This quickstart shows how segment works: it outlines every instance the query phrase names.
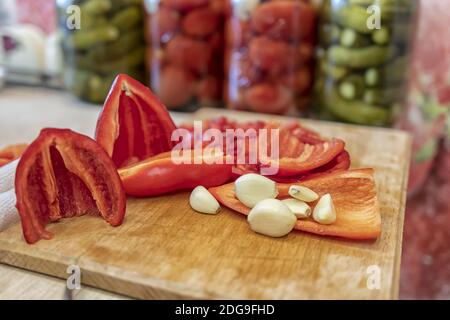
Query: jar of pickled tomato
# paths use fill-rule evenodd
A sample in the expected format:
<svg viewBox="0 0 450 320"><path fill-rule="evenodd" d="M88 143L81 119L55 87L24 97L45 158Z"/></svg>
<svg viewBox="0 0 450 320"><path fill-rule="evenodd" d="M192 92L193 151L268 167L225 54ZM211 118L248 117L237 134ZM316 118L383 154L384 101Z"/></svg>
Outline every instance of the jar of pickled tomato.
<svg viewBox="0 0 450 320"><path fill-rule="evenodd" d="M254 0L231 0L230 13L227 18L225 28L226 41L225 60L225 77L224 94L228 108L274 114L280 114L293 113L297 110L304 111L308 105L313 77L313 65L316 12L315 7L307 1L295 0L272 0L268 1Z"/></svg>
<svg viewBox="0 0 450 320"><path fill-rule="evenodd" d="M147 65L149 70L151 88L169 109L188 109L193 106L202 105L214 106L219 105L222 97L223 61L223 25L224 9L226 0L146 0L147 24L146 30L147 46Z"/></svg>

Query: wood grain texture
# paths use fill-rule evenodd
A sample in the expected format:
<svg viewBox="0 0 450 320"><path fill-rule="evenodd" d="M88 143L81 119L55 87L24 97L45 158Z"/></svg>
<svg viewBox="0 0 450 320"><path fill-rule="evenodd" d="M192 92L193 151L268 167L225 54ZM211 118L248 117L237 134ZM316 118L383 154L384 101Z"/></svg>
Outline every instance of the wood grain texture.
<svg viewBox="0 0 450 320"><path fill-rule="evenodd" d="M375 167L382 219L382 236L375 242L354 242L315 236L295 231L283 239L272 239L251 232L244 217L225 209L216 217L193 213L188 204L188 193L145 199L129 199L125 224L118 228L111 228L100 218L86 217L65 220L47 227L56 235L52 241L41 241L31 247L24 242L19 224L12 226L0 235L0 262L64 278L67 266L74 263L82 268L82 283L137 298L152 298L301 299L390 299L398 297L399 269L407 173L411 142L409 136L399 131L311 121L304 121L305 125L311 126L326 136L338 136L346 141L355 167ZM198 119L225 114L240 120L265 118L257 115L206 109L199 112L192 117ZM368 290L367 285L367 268L373 265L379 266L381 273L381 286L379 290Z"/></svg>

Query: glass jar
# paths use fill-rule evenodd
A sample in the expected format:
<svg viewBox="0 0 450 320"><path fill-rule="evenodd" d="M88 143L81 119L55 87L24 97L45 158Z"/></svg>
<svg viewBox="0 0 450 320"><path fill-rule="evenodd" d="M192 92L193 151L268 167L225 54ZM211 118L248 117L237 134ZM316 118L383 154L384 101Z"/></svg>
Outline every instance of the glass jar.
<svg viewBox="0 0 450 320"><path fill-rule="evenodd" d="M436 162L442 140L446 139L450 141L450 30L447 25L450 15L447 2L439 0L420 0L419 5L418 21L414 39L413 53L410 66L410 73L404 111L398 120L397 127L410 132L414 138L412 160L409 181L409 192L414 193L421 190L431 171ZM450 185L450 175L447 175Z"/></svg>
<svg viewBox="0 0 450 320"><path fill-rule="evenodd" d="M145 82L145 47L142 0L58 0L57 2L62 43L65 61L65 86L81 99L96 103L103 103L114 79L118 73L125 73L140 81Z"/></svg>
<svg viewBox="0 0 450 320"><path fill-rule="evenodd" d="M225 0L146 0L146 13L147 65L150 75L150 84L152 89L169 109L185 109L199 105L215 106L219 105L222 97L223 61L223 17Z"/></svg>
<svg viewBox="0 0 450 320"><path fill-rule="evenodd" d="M320 13L319 36L319 44L317 52L317 62L315 88L315 107L320 117L329 120L335 120L366 125L378 125L383 126L390 125L399 111L404 95L404 87L410 49L410 38L414 27L415 0L324 0Z"/></svg>
<svg viewBox="0 0 450 320"><path fill-rule="evenodd" d="M225 79L225 92L227 107L233 109L275 114L293 113L297 110L304 110L308 104L313 75L313 61L315 30L316 10L308 1L292 0L274 0L270 1L252 0L231 0L231 12L226 22Z"/></svg>

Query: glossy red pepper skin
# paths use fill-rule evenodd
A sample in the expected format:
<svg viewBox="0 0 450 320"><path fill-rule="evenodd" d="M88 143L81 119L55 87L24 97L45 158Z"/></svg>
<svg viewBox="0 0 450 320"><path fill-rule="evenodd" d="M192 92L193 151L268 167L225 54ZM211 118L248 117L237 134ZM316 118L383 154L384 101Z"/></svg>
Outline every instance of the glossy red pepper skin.
<svg viewBox="0 0 450 320"><path fill-rule="evenodd" d="M336 138L326 139L315 132L302 126L297 122L289 122L282 124L275 122L256 122L238 123L224 117L203 121L203 130L211 128L217 129L223 132L228 129L253 129L257 130L262 129L277 129L279 133L279 160L273 159L267 163L246 164L236 164L234 170L234 179L246 173L259 173L263 167L278 167L278 171L269 177L277 181L297 181L308 178L308 176L315 177L320 174L324 174L338 171L347 170L350 166L350 157L348 153L345 149L345 141ZM192 126L186 125L181 127L191 131L195 131ZM194 135L191 136L192 144L194 143ZM250 152L247 146L245 152Z"/></svg>
<svg viewBox="0 0 450 320"><path fill-rule="evenodd" d="M119 74L113 84L97 123L96 134L96 140L106 151L113 160L116 166L120 168L130 164L138 162L163 152L171 150L175 144L171 140L171 136L176 127L166 108L152 92L145 86L127 75Z"/></svg>
<svg viewBox="0 0 450 320"><path fill-rule="evenodd" d="M212 164L208 164L204 162L200 164L188 163L190 164L176 164L171 157L171 152L168 152L127 167L118 170L123 183L125 190L128 195L139 197L155 196L170 193L177 191L193 189L199 185L207 187L219 186L231 180L232 176L232 164L226 164L227 157L221 155L217 157L222 163Z"/></svg>
<svg viewBox="0 0 450 320"><path fill-rule="evenodd" d="M43 239L51 239L53 235L44 228L46 224L66 218L88 214L99 215L112 226L118 226L122 224L124 218L126 205L126 196L116 168L110 157L106 153L95 141L88 137L65 129L43 129L37 139L26 149L19 162L16 173L15 186L17 201L17 206L20 216L25 240L31 244Z"/></svg>

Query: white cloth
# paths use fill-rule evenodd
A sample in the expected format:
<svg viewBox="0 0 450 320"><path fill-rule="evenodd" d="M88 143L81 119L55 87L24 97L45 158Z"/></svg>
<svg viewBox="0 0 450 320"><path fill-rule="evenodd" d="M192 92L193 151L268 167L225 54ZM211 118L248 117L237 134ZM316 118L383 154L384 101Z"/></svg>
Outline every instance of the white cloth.
<svg viewBox="0 0 450 320"><path fill-rule="evenodd" d="M0 194L0 233L6 229L11 225L19 221L19 216L18 212L16 208L16 200L15 191L16 190L12 189L8 191Z"/></svg>
<svg viewBox="0 0 450 320"><path fill-rule="evenodd" d="M0 167L0 193L1 193L14 189L15 174L16 170L19 160L16 160L2 167Z"/></svg>
<svg viewBox="0 0 450 320"><path fill-rule="evenodd" d="M0 168L0 232L4 230L13 224L19 221L19 216L18 212L16 208L16 197L14 187L15 174L18 162L17 160Z"/></svg>

